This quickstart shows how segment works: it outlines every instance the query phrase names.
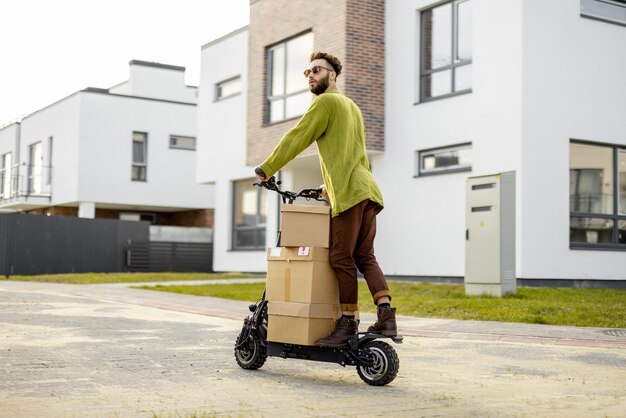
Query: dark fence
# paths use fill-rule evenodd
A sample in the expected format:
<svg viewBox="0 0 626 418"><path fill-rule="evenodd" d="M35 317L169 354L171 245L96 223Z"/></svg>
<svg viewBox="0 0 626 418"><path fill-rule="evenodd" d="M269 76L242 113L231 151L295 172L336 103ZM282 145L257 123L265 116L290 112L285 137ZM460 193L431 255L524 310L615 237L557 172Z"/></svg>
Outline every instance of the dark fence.
<svg viewBox="0 0 626 418"><path fill-rule="evenodd" d="M140 242L132 241L128 247L127 256L127 262L128 270L135 272L152 272L165 271L188 272L208 272L212 271L212 244L206 243L159 242Z"/></svg>
<svg viewBox="0 0 626 418"><path fill-rule="evenodd" d="M149 224L145 222L137 222L102 219L86 219L71 217L53 217L17 214L0 214L0 274L5 276L68 273L101 272L121 272L126 270L125 262L126 256L125 250L129 242L149 242Z"/></svg>

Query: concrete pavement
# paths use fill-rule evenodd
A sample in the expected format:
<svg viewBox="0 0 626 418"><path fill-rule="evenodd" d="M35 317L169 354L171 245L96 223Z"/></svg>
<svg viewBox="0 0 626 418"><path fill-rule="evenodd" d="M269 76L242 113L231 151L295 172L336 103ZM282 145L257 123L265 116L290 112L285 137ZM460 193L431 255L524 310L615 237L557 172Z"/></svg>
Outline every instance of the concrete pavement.
<svg viewBox="0 0 626 418"><path fill-rule="evenodd" d="M270 358L259 371L244 371L235 364L232 347L249 303L134 289L121 285L69 285L0 281L0 417L84 417L301 416L465 416L626 417L626 337L606 335L603 329L422 319L402 317L399 323L406 343L395 346L401 361L399 377L387 387L375 388L362 383L354 369L331 364ZM374 316L365 314L361 323L368 324Z"/></svg>
<svg viewBox="0 0 626 418"><path fill-rule="evenodd" d="M560 326L483 321L455 320L428 318L420 318L401 316L399 320L400 333L407 336L447 338L494 341L521 342L576 346L616 348L626 348L626 330L620 330L623 335L611 335L611 329L605 328ZM234 301L230 300L134 289L130 286L198 284L237 283L263 282L265 279L230 279L226 280L191 281L187 282L126 283L93 285L54 284L34 282L0 281L0 290L54 293L52 294L92 297L101 300L134 304L190 313L240 320L248 314L248 302ZM376 320L373 314L361 313L361 323L366 325Z"/></svg>

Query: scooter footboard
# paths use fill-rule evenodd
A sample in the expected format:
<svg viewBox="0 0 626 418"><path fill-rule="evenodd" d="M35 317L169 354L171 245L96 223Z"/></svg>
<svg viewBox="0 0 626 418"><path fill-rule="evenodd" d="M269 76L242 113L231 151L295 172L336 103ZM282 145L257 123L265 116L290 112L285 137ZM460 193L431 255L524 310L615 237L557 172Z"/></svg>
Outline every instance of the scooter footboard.
<svg viewBox="0 0 626 418"><path fill-rule="evenodd" d="M275 357L301 359L334 363L344 366L348 365L353 366L358 364L356 357L351 353L343 349L323 348L325 347L295 345L275 342L267 342L267 355Z"/></svg>

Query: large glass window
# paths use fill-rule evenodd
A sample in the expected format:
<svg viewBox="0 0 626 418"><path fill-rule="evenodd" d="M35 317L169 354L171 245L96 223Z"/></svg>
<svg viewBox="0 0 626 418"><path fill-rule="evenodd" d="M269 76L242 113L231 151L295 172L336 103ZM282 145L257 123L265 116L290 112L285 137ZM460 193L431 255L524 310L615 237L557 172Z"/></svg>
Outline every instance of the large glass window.
<svg viewBox="0 0 626 418"><path fill-rule="evenodd" d="M240 181L234 182L234 194L233 239L233 249L265 249L265 238L267 209L266 202L266 193L263 193L262 189L253 187L254 179L248 179Z"/></svg>
<svg viewBox="0 0 626 418"><path fill-rule="evenodd" d="M302 75L303 70L307 68L309 56L313 49L313 33L310 32L268 48L268 72L269 76L268 85L268 122L271 123L299 116L305 113L311 102L311 97L306 80Z"/></svg>
<svg viewBox="0 0 626 418"><path fill-rule="evenodd" d="M53 154L53 149L54 141L53 137L49 137L48 140L48 151L47 166L46 185L50 185L52 181L52 176Z"/></svg>
<svg viewBox="0 0 626 418"><path fill-rule="evenodd" d="M42 145L40 141L29 146L29 155L28 178L28 190L29 194L40 194L42 190L43 156Z"/></svg>
<svg viewBox="0 0 626 418"><path fill-rule="evenodd" d="M12 153L9 152L2 155L0 170L0 198L5 199L9 199L12 195L11 185L12 181Z"/></svg>
<svg viewBox="0 0 626 418"><path fill-rule="evenodd" d="M626 249L626 149L614 146L576 142L571 142L570 147L570 242L573 247L609 248Z"/></svg>
<svg viewBox="0 0 626 418"><path fill-rule="evenodd" d="M141 132L133 132L132 143L132 181L147 181L147 133Z"/></svg>
<svg viewBox="0 0 626 418"><path fill-rule="evenodd" d="M457 145L432 149L417 151L418 165L418 175L440 174L447 173L465 171L470 171L472 160L471 143L467 143Z"/></svg>
<svg viewBox="0 0 626 418"><path fill-rule="evenodd" d="M443 97L455 94L470 92L472 87L472 5L471 0L454 0L449 2L421 12L421 61L420 84L420 101Z"/></svg>

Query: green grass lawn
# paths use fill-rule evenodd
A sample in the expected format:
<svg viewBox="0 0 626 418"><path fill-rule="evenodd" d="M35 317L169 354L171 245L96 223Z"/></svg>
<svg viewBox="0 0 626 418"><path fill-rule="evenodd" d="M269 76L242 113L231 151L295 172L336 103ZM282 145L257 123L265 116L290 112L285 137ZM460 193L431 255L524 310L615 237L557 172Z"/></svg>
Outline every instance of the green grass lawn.
<svg viewBox="0 0 626 418"><path fill-rule="evenodd" d="M518 288L516 295L499 298L484 296L466 296L462 285L396 282L388 282L393 298L393 304L401 315L423 317L545 324L618 328L626 328L626 290L602 289ZM264 283L249 284L182 286L158 286L145 288L157 290L254 302L261 297L264 287ZM367 312L375 311L369 292L364 282L359 280L359 297L361 310Z"/></svg>
<svg viewBox="0 0 626 418"><path fill-rule="evenodd" d="M463 285L396 282L389 282L394 304L401 315L424 317L479 320L617 328L626 328L626 290L606 289L518 288L516 295L499 298L483 296L466 297ZM102 273L25 276L11 276L9 280L35 281L55 283L90 284L195 280L265 276L241 273L169 273ZM265 283L251 284L236 284L157 286L149 289L256 302L261 297ZM362 312L375 312L365 281L359 280L359 298Z"/></svg>
<svg viewBox="0 0 626 418"><path fill-rule="evenodd" d="M128 283L135 282L149 282L172 281L197 280L220 279L258 277L264 277L264 275L258 275L242 273L185 273L166 272L162 273L89 273L69 274L47 275L21 276L10 276L9 280L46 282L51 283L82 284Z"/></svg>

